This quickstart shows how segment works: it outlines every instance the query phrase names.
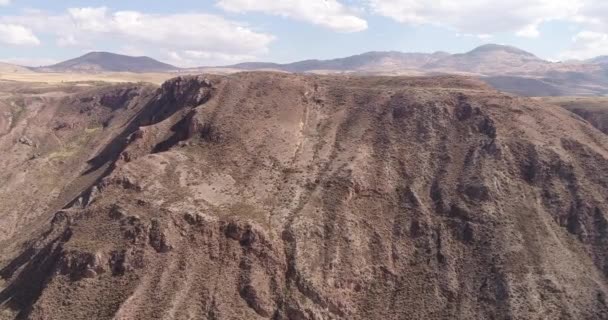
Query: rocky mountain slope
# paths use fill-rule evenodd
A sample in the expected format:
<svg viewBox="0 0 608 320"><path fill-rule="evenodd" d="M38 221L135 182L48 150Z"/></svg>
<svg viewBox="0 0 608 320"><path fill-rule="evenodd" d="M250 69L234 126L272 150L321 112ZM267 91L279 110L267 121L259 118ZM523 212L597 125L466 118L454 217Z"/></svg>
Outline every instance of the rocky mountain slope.
<svg viewBox="0 0 608 320"><path fill-rule="evenodd" d="M538 99L560 106L578 115L603 132L608 134L608 97L544 97Z"/></svg>
<svg viewBox="0 0 608 320"><path fill-rule="evenodd" d="M73 156L65 160L73 181L62 187L66 205L60 211L51 206L45 212L5 207L0 213L0 223L28 216L4 233L5 243L22 245L1 246L3 287L0 298L4 318L59 319L599 319L608 317L608 198L608 137L572 113L538 101L501 94L478 81L459 77L412 78L400 77L346 77L259 73L243 73L226 76L196 76L173 79L154 92L135 86L101 88L69 94L66 108L37 108L17 130L6 124L0 151L23 148L17 141L33 124L46 125L38 119L43 113L64 112L74 115L75 126L66 130L66 137L80 136L92 120L105 120L79 154L80 159L95 154L84 167ZM31 149L23 149L12 165L15 177L47 166L47 152L27 161ZM33 133L27 136L39 149L43 145ZM24 176L12 178L35 184L37 180ZM46 116L47 124L65 117ZM33 201L52 201L33 195Z"/></svg>
<svg viewBox="0 0 608 320"><path fill-rule="evenodd" d="M3 169L0 175L0 252L0 260L4 264L7 257L20 250L19 245L38 236L38 225L46 225L47 220L41 219L44 215L62 208L100 176L107 167L88 174L81 174L89 168L87 161L112 140L121 126L125 125L139 108L136 104L145 102L147 96L153 92L154 87L145 85L114 85L100 84L93 86L67 84L57 85L11 82L0 82L0 164Z"/></svg>
<svg viewBox="0 0 608 320"><path fill-rule="evenodd" d="M53 65L45 67L37 68L38 71L47 72L134 72L138 73L151 72L168 72L177 70L177 67L164 63L158 61L148 57L135 57L105 52L92 52L82 56Z"/></svg>

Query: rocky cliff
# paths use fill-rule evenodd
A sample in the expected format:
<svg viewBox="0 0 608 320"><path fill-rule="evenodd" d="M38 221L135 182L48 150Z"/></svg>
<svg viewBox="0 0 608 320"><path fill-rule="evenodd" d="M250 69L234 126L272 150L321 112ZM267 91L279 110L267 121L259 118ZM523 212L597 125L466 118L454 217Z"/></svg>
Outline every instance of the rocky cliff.
<svg viewBox="0 0 608 320"><path fill-rule="evenodd" d="M99 145L83 172L98 172L97 179L84 186L63 209L38 215L41 230L3 266L0 274L6 283L0 297L6 318L57 319L336 319L594 319L607 318L608 270L608 137L568 111L531 100L501 94L476 81L458 77L417 78L308 76L270 73L245 73L226 76L183 77L169 81L148 97L132 101L132 115Z"/></svg>

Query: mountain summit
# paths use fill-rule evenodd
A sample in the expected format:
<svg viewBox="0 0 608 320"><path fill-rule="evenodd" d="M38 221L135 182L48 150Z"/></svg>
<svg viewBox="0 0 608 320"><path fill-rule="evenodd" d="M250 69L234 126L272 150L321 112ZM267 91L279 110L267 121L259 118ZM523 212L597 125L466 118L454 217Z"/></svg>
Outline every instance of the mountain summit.
<svg viewBox="0 0 608 320"><path fill-rule="evenodd" d="M446 71L452 71L488 74L501 74L518 73L544 69L552 63L541 59L533 54L514 47L494 44L488 44L476 48L466 53L451 55L434 63L427 65L427 69L440 69Z"/></svg>
<svg viewBox="0 0 608 320"><path fill-rule="evenodd" d="M509 54L516 55L532 57L540 59L531 53L515 47L506 45L492 44L487 44L478 47L468 52L467 54L472 55L487 54L491 54L499 52L504 52Z"/></svg>
<svg viewBox="0 0 608 320"><path fill-rule="evenodd" d="M135 57L106 52L91 52L80 57L49 66L40 68L39 71L56 72L136 72L140 73L147 72L164 72L177 70L177 67L167 64L145 56Z"/></svg>

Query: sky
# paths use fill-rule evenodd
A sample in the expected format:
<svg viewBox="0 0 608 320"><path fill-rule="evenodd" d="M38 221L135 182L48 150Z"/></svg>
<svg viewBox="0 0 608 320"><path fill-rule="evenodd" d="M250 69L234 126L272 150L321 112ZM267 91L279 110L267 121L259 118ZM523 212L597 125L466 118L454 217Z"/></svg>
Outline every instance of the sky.
<svg viewBox="0 0 608 320"><path fill-rule="evenodd" d="M105 51L138 56L144 55L182 67L226 65L247 61L264 61L284 63L307 59L325 59L343 57L370 51L432 52L443 51L454 53L466 52L480 45L494 43L516 46L548 60L587 59L608 53L608 1L604 0L293 0L128 0L85 1L71 0L0 0L0 61L31 66L47 65L94 51Z"/></svg>

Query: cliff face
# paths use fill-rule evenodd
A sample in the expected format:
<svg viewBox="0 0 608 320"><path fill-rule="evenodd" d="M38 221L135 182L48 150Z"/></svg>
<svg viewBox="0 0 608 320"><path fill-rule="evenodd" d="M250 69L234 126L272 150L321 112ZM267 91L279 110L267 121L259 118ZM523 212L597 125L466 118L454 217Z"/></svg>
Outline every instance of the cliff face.
<svg viewBox="0 0 608 320"><path fill-rule="evenodd" d="M137 113L99 151L90 166L107 169L49 223L18 257L6 263L0 274L7 283L0 296L7 317L91 319L441 319L453 318L508 319L595 319L608 317L606 301L608 266L608 138L567 111L531 100L503 95L472 80L455 77L430 78L330 77L259 73L247 73L221 77L188 77L171 80L137 108Z"/></svg>
<svg viewBox="0 0 608 320"><path fill-rule="evenodd" d="M4 262L9 249L31 238L39 230L33 224L42 225L49 221L40 218L63 207L86 187L90 186L100 174L81 175L87 168L87 160L96 155L99 149L110 142L122 129L156 89L145 85L106 85L76 86L68 83L55 86L7 82L0 84L0 168L0 249L0 263Z"/></svg>

